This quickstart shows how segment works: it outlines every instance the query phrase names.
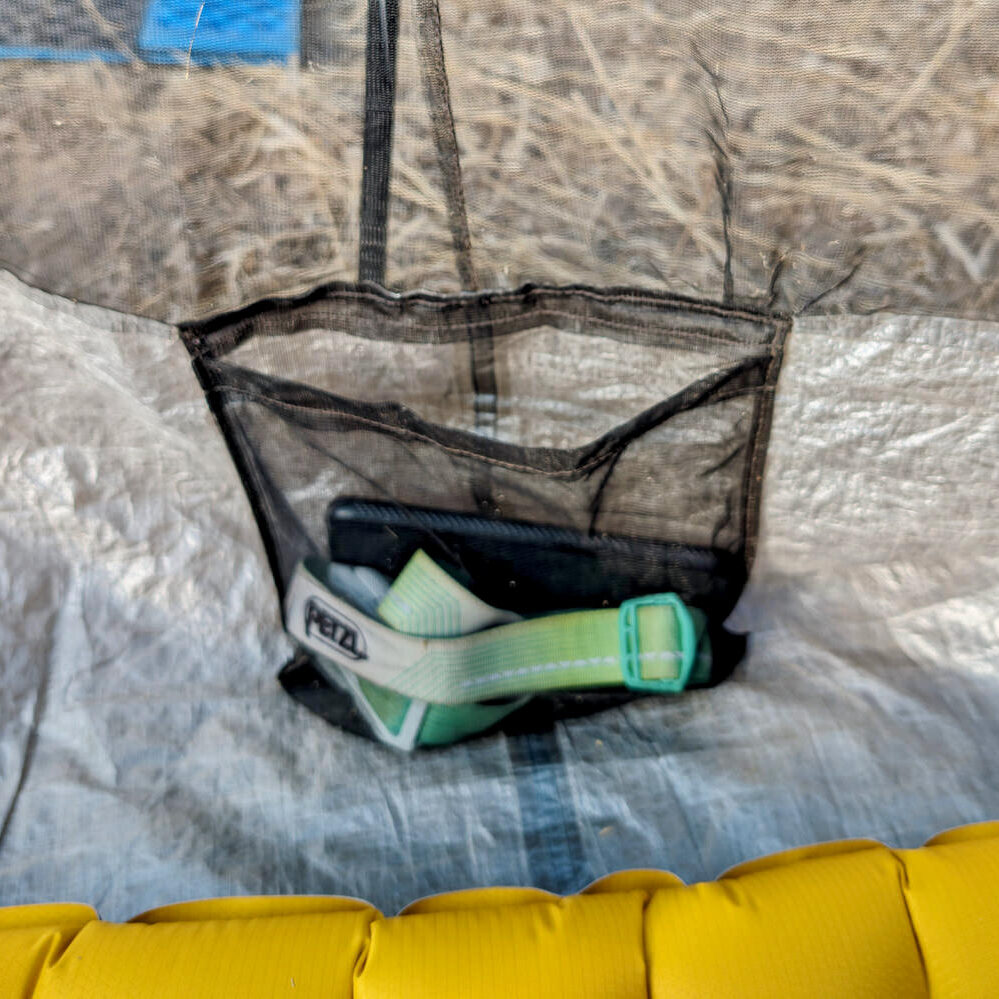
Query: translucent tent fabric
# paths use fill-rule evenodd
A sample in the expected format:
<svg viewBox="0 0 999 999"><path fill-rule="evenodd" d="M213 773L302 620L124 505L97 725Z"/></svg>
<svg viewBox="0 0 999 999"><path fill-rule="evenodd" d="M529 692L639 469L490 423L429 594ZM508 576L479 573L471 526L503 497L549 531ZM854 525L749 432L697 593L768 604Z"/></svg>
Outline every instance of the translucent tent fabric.
<svg viewBox="0 0 999 999"><path fill-rule="evenodd" d="M995 607L998 591L999 324L892 316L801 320L792 335L777 397L757 562L732 624L753 632L748 658L723 685L677 699L651 698L557 726L553 735L496 736L409 757L333 728L289 699L274 680L274 666L289 654L264 553L237 477L172 329L48 297L7 277L2 284L5 362L2 368L2 683L0 898L9 903L75 899L98 905L109 920L175 899L259 892L327 892L362 896L389 913L427 893L486 884L521 884L568 892L620 867L668 866L689 881L710 877L752 855L830 838L865 836L914 847L942 828L996 814L999 690Z"/></svg>
<svg viewBox="0 0 999 999"><path fill-rule="evenodd" d="M667 867L693 881L754 854L831 837L864 835L913 846L944 827L994 816L999 804L996 776L999 376L997 12L989 3L441 3L416 0L400 4L383 284L361 314L347 314L362 257L366 59L375 3L233 4L221 13L198 3L79 2L1 5L0 60L0 370L0 630L0 900L78 899L114 918L180 897L260 891L354 893L389 911L429 891L508 882L567 892L622 866ZM359 408L390 399L449 432L482 436L473 347L440 331L413 338L425 310L447 309L471 290L493 326L517 306L535 311L493 346L502 382L490 434L503 446L575 447L708 381L739 391L669 412L614 474L616 523L741 555L758 551L749 584L728 624L752 634L748 657L722 686L673 700L651 698L530 732L502 734L409 759L326 724L286 697L273 675L290 653L268 567L322 545L324 505L342 484L327 469L362 455L399 496L416 481L472 496L477 480L409 451L424 478L394 478L398 455L361 442L344 458L342 426L273 418L282 404L349 394ZM189 351L224 402L221 418L274 485L266 552L232 463L189 366ZM546 505L574 523L593 503L582 488L536 499L521 515L537 519ZM253 306L266 297L305 295L331 281L317 314L295 307ZM459 183L468 237L455 238ZM659 492L653 468L677 460ZM261 327L239 339L244 308ZM537 297L564 295L565 310Z"/></svg>

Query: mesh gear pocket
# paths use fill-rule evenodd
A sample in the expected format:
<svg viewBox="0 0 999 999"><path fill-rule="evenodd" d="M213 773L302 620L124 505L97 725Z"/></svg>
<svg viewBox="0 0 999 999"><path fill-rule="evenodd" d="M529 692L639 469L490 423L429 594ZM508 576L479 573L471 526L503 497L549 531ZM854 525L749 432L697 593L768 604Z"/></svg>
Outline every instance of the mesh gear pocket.
<svg viewBox="0 0 999 999"><path fill-rule="evenodd" d="M346 499L481 516L572 531L594 541L592 560L651 542L665 547L666 578L684 599L722 619L738 597L751 561L771 404L787 325L782 319L631 290L529 287L513 292L394 296L372 285L329 286L299 300L274 300L183 329L183 336L250 496L282 598L296 563L308 556L329 557L330 505ZM590 593L586 602L598 606L648 591L639 563L616 557L614 593ZM557 591L538 610L561 606Z"/></svg>

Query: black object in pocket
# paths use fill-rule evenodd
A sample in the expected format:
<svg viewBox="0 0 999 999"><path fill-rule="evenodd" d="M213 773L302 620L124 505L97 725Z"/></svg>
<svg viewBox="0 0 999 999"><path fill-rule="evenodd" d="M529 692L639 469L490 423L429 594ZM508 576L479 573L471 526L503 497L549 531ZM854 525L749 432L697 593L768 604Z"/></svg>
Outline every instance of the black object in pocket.
<svg viewBox="0 0 999 999"><path fill-rule="evenodd" d="M334 562L375 568L394 579L417 550L422 549L484 602L527 616L556 611L618 605L638 593L674 592L718 621L726 619L744 585L744 563L737 555L721 550L648 539L589 534L572 528L490 518L486 516L410 507L399 504L346 498L331 503L328 514L330 556Z"/></svg>
<svg viewBox="0 0 999 999"><path fill-rule="evenodd" d="M773 317L634 290L528 287L512 292L396 296L371 286L339 284L296 300L268 302L182 330L194 364L248 490L282 596L298 560L315 554L396 573L415 544L428 545L486 600L524 612L619 603L626 598L669 588L708 612L717 627L740 594L751 564L770 411L787 324ZM489 359L489 379L482 378L483 356Z"/></svg>

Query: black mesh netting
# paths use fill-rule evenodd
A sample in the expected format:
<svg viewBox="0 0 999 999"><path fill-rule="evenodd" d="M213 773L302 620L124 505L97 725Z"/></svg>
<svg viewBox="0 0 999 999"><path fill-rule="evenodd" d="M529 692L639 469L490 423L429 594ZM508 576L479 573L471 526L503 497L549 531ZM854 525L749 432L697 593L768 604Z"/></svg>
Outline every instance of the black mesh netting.
<svg viewBox="0 0 999 999"><path fill-rule="evenodd" d="M628 0L558 2L445 0L441 5L442 38L474 258L482 287L516 288L525 282L631 285L788 311L893 311L995 318L999 189L993 161L999 138L995 4L899 0L787 0L638 3ZM142 45L141 22L157 4L134 0L23 2L0 2L0 56L30 56L38 46L95 50L113 63L0 58L0 260L32 282L69 296L171 321L210 315L274 294L301 292L326 280L357 280L363 164L369 9L392 11L392 0L307 0L285 4L212 2L204 10L242 25L244 12L269 5L299 12L298 50L262 64L252 56L275 41L253 29L243 49L208 51L213 17L194 23L201 3L190 3L173 62L164 63ZM398 5L394 127L385 280L393 290L460 290L421 62L422 1L403 0Z"/></svg>
<svg viewBox="0 0 999 999"><path fill-rule="evenodd" d="M485 598L520 611L607 605L646 592L673 590L723 621L741 590L754 537L769 413L787 324L770 317L690 303L648 293L570 288L527 288L511 293L391 296L371 286L330 287L299 301L274 301L185 330L195 364L249 490L282 592L298 559L313 554L396 572L415 547L437 547L446 558L468 525L436 518L441 513L475 515L499 525L546 525L550 534L483 546L464 558L471 586ZM583 570L578 558L562 561L563 531L586 549Z"/></svg>

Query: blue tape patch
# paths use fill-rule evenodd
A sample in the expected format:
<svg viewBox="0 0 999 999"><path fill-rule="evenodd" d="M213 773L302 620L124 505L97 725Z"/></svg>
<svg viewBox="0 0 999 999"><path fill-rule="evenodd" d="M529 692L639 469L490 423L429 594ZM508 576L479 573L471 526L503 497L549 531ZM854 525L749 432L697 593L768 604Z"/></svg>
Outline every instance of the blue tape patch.
<svg viewBox="0 0 999 999"><path fill-rule="evenodd" d="M294 61L298 57L300 40L300 0L160 0L151 0L138 38L141 56L149 62L182 63L190 62L199 65L242 62L257 63Z"/></svg>

